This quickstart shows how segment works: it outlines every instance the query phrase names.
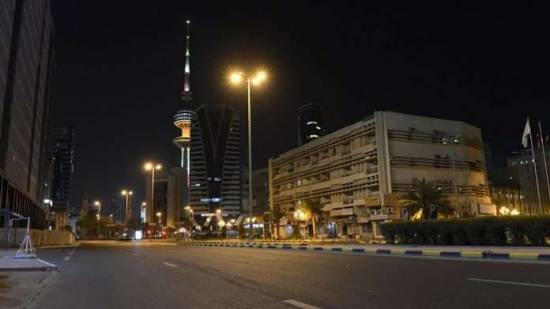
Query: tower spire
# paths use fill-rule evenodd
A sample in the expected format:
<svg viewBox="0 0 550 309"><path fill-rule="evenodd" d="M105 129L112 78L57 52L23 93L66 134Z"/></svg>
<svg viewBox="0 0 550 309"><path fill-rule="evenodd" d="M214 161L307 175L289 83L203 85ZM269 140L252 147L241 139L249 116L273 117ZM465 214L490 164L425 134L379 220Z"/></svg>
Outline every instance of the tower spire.
<svg viewBox="0 0 550 309"><path fill-rule="evenodd" d="M186 30L186 48L185 57L184 80L184 88L182 92L182 100L187 101L191 101L192 98L190 84L190 21L188 18L186 21L187 32Z"/></svg>

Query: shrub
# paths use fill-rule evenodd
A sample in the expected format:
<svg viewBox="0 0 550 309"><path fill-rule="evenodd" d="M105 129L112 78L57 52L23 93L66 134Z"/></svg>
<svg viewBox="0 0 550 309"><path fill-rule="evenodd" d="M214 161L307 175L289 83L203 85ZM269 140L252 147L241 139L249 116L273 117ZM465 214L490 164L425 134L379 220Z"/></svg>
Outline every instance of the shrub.
<svg viewBox="0 0 550 309"><path fill-rule="evenodd" d="M550 216L519 216L515 217L483 217L456 219L434 220L402 221L394 221L381 224L382 233L388 243L412 244L463 245L504 245L508 244L515 245L535 245L539 246L547 244L546 239L550 237Z"/></svg>

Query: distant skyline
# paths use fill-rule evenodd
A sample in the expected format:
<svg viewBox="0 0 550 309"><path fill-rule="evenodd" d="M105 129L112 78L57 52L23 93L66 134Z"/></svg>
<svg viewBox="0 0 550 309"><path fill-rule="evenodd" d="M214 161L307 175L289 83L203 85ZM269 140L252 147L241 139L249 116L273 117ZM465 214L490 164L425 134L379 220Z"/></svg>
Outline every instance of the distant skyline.
<svg viewBox="0 0 550 309"><path fill-rule="evenodd" d="M483 4L473 7L407 7L383 8L359 1L198 2L166 1L156 6L149 1L81 1L57 0L52 2L56 32L57 65L53 101L53 116L75 124L76 136L74 187L73 201L78 206L84 190L90 198L117 199L121 188L132 188L137 194L134 205L138 205L144 196L145 173L140 169L144 160L153 159L169 167L178 165L179 153L170 140L179 133L172 123L172 116L181 105L180 93L183 88L185 21L189 17L192 23L191 60L191 81L194 104L227 104L236 109L244 120L246 116L245 90L230 87L226 82L227 71L234 66L263 67L270 71L270 80L265 86L253 92L253 139L254 167L264 167L268 158L295 147L297 139L296 113L298 106L311 102L321 104L326 112L326 123L328 132L359 120L377 110L386 110L465 121L481 128L485 139L491 146L497 165L502 165L507 154L520 147L521 133L527 115L534 123L550 113L548 89L550 82L550 26L545 7L528 7L518 3L508 7ZM542 124L550 132L550 121Z"/></svg>

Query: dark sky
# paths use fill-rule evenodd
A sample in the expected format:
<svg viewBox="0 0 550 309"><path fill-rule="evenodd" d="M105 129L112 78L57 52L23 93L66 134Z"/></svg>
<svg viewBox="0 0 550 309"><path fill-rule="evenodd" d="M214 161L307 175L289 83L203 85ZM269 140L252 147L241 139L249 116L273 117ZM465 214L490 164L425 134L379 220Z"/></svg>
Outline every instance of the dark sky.
<svg viewBox="0 0 550 309"><path fill-rule="evenodd" d="M246 115L245 89L233 89L226 84L226 72L232 67L250 68L265 67L270 71L269 84L253 91L253 151L256 168L265 166L268 158L296 145L296 110L299 105L310 102L320 103L327 113L327 125L330 131L352 123L377 110L387 110L466 121L481 128L500 165L509 152L518 148L526 116L541 120L549 130L550 41L550 21L546 7L523 6L518 2L509 7L489 5L466 7L409 6L375 7L368 1L222 1L54 0L53 4L56 29L57 65L54 104L54 116L75 123L77 135L74 183L74 201L78 203L83 193L105 200L118 199L119 189L130 186L143 199L144 183L142 162L147 159L159 160L166 166L178 164L178 151L170 142L179 133L172 123L172 116L181 104L179 100L183 77L185 18L192 19L191 55L192 89L195 104L228 104L240 112L243 120Z"/></svg>

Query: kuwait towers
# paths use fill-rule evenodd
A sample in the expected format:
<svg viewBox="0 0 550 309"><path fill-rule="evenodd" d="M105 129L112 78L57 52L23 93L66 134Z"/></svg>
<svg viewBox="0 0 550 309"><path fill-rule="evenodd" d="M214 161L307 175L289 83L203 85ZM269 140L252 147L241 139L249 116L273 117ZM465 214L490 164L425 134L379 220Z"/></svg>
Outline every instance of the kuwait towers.
<svg viewBox="0 0 550 309"><path fill-rule="evenodd" d="M183 106L174 116L174 125L181 130L181 134L173 139L173 143L179 148L181 153L180 162L180 167L186 171L185 184L188 195L190 182L189 180L190 168L190 153L191 129L193 114L193 110L191 105L192 97L190 86L190 21L186 20L187 31L186 36L186 44L184 78L184 87L182 93Z"/></svg>

